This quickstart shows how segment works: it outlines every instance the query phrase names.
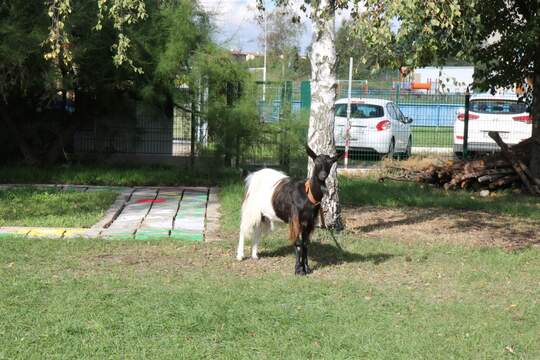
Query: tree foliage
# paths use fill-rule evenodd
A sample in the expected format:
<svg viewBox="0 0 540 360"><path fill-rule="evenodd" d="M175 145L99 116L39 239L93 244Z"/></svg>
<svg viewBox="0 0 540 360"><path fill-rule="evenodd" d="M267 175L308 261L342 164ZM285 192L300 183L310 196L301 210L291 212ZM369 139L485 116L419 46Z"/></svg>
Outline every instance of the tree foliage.
<svg viewBox="0 0 540 360"><path fill-rule="evenodd" d="M253 144L264 135L262 131L256 104L257 104L255 86L249 73L238 63L232 58L228 52L210 44L196 53L193 62L192 82L201 80L208 89L208 106L205 113L208 124L209 135L212 141L217 147L218 153L223 154L228 162L234 157L238 158L242 148Z"/></svg>

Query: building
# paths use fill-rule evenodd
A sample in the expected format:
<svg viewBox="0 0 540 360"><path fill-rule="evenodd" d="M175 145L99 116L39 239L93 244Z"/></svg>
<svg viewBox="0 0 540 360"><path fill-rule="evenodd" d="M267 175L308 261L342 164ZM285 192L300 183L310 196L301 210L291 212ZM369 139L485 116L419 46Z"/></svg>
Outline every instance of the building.
<svg viewBox="0 0 540 360"><path fill-rule="evenodd" d="M418 83L432 83L432 91L448 93L464 93L467 87L473 83L474 66L452 66L432 67L427 67L414 69L411 75L412 81Z"/></svg>

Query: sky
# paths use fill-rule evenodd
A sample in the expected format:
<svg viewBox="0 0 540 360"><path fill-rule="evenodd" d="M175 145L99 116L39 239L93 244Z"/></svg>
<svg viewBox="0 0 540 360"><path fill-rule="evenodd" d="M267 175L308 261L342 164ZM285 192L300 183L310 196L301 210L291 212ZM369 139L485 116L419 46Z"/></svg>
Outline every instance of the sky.
<svg viewBox="0 0 540 360"><path fill-rule="evenodd" d="M257 40L261 30L256 20L258 12L256 8L256 0L199 0L204 9L213 14L213 21L216 27L215 40L226 48L233 49L240 49L246 51L255 51L262 52L262 47ZM311 42L311 25L308 19L303 18L306 30L301 39L300 46L303 52ZM340 24L346 14L337 14L336 24ZM272 0L265 0L267 10L273 9ZM302 0L292 0L299 4ZM299 5L293 7L298 10Z"/></svg>

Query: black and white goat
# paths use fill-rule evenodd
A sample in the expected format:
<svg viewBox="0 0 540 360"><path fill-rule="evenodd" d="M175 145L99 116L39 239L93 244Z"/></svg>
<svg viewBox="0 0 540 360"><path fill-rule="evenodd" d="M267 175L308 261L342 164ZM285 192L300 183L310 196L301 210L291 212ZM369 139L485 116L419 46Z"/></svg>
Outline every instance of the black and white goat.
<svg viewBox="0 0 540 360"><path fill-rule="evenodd" d="M320 210L320 203L326 190L326 180L334 163L338 160L339 156L317 155L306 145L307 154L314 160L314 167L310 178L306 180L295 180L290 178L283 173L272 169L262 169L248 176L246 180L246 190L242 207L240 233L237 251L237 259L242 260L244 256L244 242L246 238L252 238L252 259L258 259L257 249L260 238L267 232L272 229L274 221L281 221L289 224L289 239L294 247L296 258L295 273L299 275L305 275L311 272L308 263L308 250L309 238L314 228L316 219Z"/></svg>

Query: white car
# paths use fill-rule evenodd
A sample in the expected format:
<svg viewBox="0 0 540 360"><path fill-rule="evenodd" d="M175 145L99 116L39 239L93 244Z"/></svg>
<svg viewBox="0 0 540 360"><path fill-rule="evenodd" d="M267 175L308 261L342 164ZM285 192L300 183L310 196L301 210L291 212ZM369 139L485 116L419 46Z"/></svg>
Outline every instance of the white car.
<svg viewBox="0 0 540 360"><path fill-rule="evenodd" d="M410 156L412 145L411 125L412 119L404 116L399 108L391 101L381 99L361 98L351 98L351 122L349 150L354 151L367 152L392 157L398 153L406 157ZM341 99L335 102L335 125L334 132L336 148L340 150L344 149L346 140L347 118L347 99Z"/></svg>
<svg viewBox="0 0 540 360"><path fill-rule="evenodd" d="M471 96L469 114L468 137L468 151L475 152L492 152L500 150L496 143L487 135L491 131L498 131L503 141L509 145L516 144L532 135L532 119L529 115L526 104L519 102L517 95L513 94L476 94ZM461 109L457 114L454 126L454 152L457 156L461 156L463 152L464 130L464 109Z"/></svg>

